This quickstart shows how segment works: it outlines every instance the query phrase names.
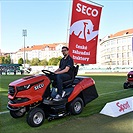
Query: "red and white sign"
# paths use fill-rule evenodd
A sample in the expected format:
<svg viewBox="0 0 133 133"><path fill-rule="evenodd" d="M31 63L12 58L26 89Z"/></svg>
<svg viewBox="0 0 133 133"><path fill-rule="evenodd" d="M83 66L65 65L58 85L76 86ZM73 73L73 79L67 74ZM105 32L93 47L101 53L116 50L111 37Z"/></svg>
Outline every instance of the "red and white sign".
<svg viewBox="0 0 133 133"><path fill-rule="evenodd" d="M118 117L119 116L130 112L133 111L133 97L129 97L129 98L122 99L120 100L107 103L101 111L100 113L106 115L114 117Z"/></svg>
<svg viewBox="0 0 133 133"><path fill-rule="evenodd" d="M69 48L69 53L72 58L73 58L75 63L88 64L96 64L96 59L97 47L98 37L99 25L101 13L102 7L101 7L86 3L80 0L73 0L72 16L70 28Z"/></svg>

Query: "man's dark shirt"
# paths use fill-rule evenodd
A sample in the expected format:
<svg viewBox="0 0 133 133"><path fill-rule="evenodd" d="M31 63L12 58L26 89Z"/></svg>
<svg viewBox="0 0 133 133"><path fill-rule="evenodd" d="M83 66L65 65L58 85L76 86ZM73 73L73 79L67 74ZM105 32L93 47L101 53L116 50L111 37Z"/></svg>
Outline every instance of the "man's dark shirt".
<svg viewBox="0 0 133 133"><path fill-rule="evenodd" d="M70 68L68 72L65 73L69 74L72 78L72 72L73 70L72 69L74 65L73 60L69 55L68 55L66 59L64 59L64 56L61 60L60 63L59 68L62 70L66 68L66 66L70 67Z"/></svg>

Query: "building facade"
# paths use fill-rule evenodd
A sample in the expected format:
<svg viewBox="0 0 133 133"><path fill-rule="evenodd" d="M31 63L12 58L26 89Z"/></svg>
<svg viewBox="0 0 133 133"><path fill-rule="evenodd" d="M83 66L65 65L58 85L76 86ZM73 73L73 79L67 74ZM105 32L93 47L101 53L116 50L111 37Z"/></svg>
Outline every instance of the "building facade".
<svg viewBox="0 0 133 133"><path fill-rule="evenodd" d="M39 60L41 60L46 59L47 61L51 58L53 57L57 57L62 56L61 50L63 46L67 46L67 44L65 43L56 43L52 44L46 44L38 45L34 45L30 47L28 46L29 47L19 49L17 52L11 55L11 59L13 63L18 63L18 61L21 57L22 58L24 59L24 55L25 53L25 60L32 60L34 58L39 58Z"/></svg>
<svg viewBox="0 0 133 133"><path fill-rule="evenodd" d="M133 29L127 29L129 30L124 30L116 33L113 35L108 36L100 40L100 45L101 53L100 51L101 57L101 65L105 65L118 66L124 66L133 65Z"/></svg>

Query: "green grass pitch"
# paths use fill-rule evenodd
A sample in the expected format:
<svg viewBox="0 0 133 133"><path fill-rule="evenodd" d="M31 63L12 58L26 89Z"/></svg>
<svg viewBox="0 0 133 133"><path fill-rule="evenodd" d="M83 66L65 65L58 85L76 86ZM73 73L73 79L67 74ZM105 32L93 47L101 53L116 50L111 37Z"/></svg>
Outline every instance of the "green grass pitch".
<svg viewBox="0 0 133 133"><path fill-rule="evenodd" d="M26 122L26 115L22 118L16 119L12 118L9 113L3 114L0 115L0 131L3 131L0 133L30 133L28 132L37 133L44 133L46 130L48 133L49 129L52 133L52 129L54 129L54 127L58 127L57 125L61 125L63 123L70 123L76 120L81 120L81 124L82 124L82 119L85 119L93 116L98 114L107 102L109 102L132 96L133 96L133 89L129 89L125 90L123 88L123 83L125 82L126 78L126 73L125 75L121 75L117 74L115 75L86 75L84 76L88 76L94 79L95 81L95 85L99 95L99 97L93 101L86 105L86 106L81 114L76 116L69 116L59 119L51 121L53 122L48 122L46 119L44 122L40 127L36 128L31 128ZM8 94L8 84L13 81L17 79L21 78L25 75L8 75L6 76L4 75L0 77L0 112L7 111L7 108L6 108L8 100L7 96ZM86 128L82 126L81 127L81 130L85 130L83 128ZM56 131L53 132L58 132L58 128L56 128ZM74 129L74 125L72 128ZM60 128L59 132L61 130ZM72 129L69 130L72 131Z"/></svg>

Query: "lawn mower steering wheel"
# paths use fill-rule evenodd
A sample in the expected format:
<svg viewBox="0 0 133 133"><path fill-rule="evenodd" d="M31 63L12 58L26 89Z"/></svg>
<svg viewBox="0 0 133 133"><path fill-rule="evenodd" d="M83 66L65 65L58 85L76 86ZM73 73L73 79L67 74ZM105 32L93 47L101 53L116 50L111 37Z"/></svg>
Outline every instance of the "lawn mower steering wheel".
<svg viewBox="0 0 133 133"><path fill-rule="evenodd" d="M48 70L42 70L43 73L47 75L54 75L55 73Z"/></svg>

